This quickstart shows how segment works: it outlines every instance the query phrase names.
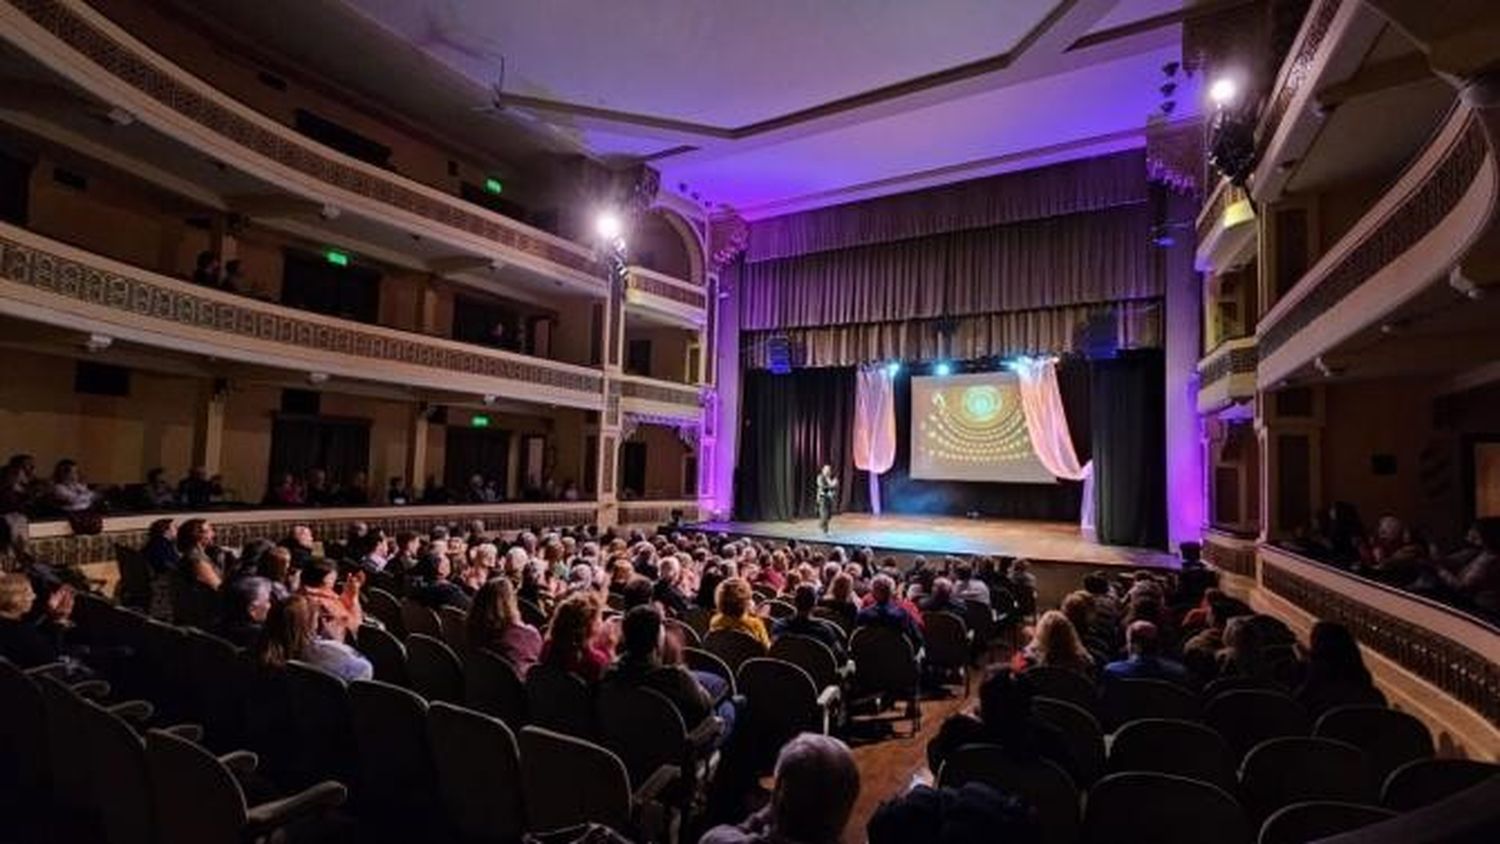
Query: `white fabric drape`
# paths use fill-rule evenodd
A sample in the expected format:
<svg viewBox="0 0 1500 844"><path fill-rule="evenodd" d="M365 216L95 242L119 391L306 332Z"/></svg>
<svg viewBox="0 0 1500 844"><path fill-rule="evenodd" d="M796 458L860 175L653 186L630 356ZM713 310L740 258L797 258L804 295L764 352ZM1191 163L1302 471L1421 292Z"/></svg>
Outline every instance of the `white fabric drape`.
<svg viewBox="0 0 1500 844"><path fill-rule="evenodd" d="M1011 363L1010 368L1017 374L1023 410L1033 448L1043 466L1057 478L1084 482L1080 511L1080 527L1086 531L1094 530L1093 483L1092 461L1080 465L1070 436L1065 412L1059 391L1055 360L1021 358Z"/></svg>
<svg viewBox="0 0 1500 844"><path fill-rule="evenodd" d="M879 477L892 468L895 459L896 443L896 427L893 376L885 366L861 368L857 374L856 408L853 438L854 461L856 468L868 472L871 510L876 516L881 513Z"/></svg>

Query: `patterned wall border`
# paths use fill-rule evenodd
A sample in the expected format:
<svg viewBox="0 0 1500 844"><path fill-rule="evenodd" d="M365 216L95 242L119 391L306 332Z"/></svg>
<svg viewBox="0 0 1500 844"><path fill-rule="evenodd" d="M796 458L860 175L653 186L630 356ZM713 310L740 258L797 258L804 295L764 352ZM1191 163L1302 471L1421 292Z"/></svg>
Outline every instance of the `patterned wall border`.
<svg viewBox="0 0 1500 844"><path fill-rule="evenodd" d="M602 270L592 256L581 254L493 217L475 212L460 200L436 197L402 183L401 177L376 174L339 160L314 143L295 136L290 129L274 132L221 103L207 97L97 29L94 24L58 0L8 0L11 4L60 41L145 95L211 131L251 151L340 190L352 192L513 249L598 278Z"/></svg>
<svg viewBox="0 0 1500 844"><path fill-rule="evenodd" d="M1256 551L1254 543L1234 543L1226 542L1210 534L1205 534L1202 543L1202 553L1204 561L1223 571L1242 577L1253 578L1256 573Z"/></svg>
<svg viewBox="0 0 1500 844"><path fill-rule="evenodd" d="M1258 139L1259 152L1263 152L1276 133L1293 99L1308 79L1319 50L1326 39L1335 17L1342 7L1343 0L1323 0L1309 13L1306 32L1297 51L1290 59L1281 85L1275 93L1259 124Z"/></svg>
<svg viewBox="0 0 1500 844"><path fill-rule="evenodd" d="M667 299L699 309L706 308L706 297L702 292L685 289L683 287L638 273L630 272L626 278L627 289Z"/></svg>
<svg viewBox="0 0 1500 844"><path fill-rule="evenodd" d="M1234 347L1208 361L1200 370L1200 390L1208 388L1233 374L1252 374L1256 372L1259 356L1257 346L1253 345Z"/></svg>
<svg viewBox="0 0 1500 844"><path fill-rule="evenodd" d="M1500 726L1500 666L1461 643L1413 622L1356 600L1296 574L1267 557L1262 565L1262 585L1317 618L1341 623L1348 627L1362 643L1403 666L1478 713L1492 724Z"/></svg>
<svg viewBox="0 0 1500 844"><path fill-rule="evenodd" d="M696 387L688 385L674 386L676 385L646 383L626 380L620 382L622 397L696 408L701 406L701 391Z"/></svg>
<svg viewBox="0 0 1500 844"><path fill-rule="evenodd" d="M353 327L339 327L300 317L284 309L268 307L250 299L229 302L203 295L188 284L164 277L154 280L118 274L0 236L0 278L67 298L140 317L308 349L504 379L598 395L603 388L603 376L558 370L539 364L424 341L417 335L394 337Z"/></svg>
<svg viewBox="0 0 1500 844"><path fill-rule="evenodd" d="M377 512L358 517L320 518L316 511L308 511L306 518L245 521L216 521L213 513L201 514L214 524L219 545L238 547L253 539L262 538L278 541L288 535L295 525L309 525L319 539L325 541L341 539L356 521L391 533L406 531L425 533L437 526L464 526L476 519L483 520L488 530L512 531L530 528L572 526L597 523L597 509L556 509L544 507L525 510L486 511L481 509L456 510L444 515L407 516ZM32 552L40 559L56 565L81 565L115 560L115 544L139 547L147 540L146 528L82 536L70 535L39 538L30 541ZM231 511L220 514L227 518L242 515Z"/></svg>
<svg viewBox="0 0 1500 844"><path fill-rule="evenodd" d="M1306 296L1296 302L1260 336L1261 357L1268 357L1324 313L1330 310L1374 275L1410 249L1441 222L1457 205L1473 183L1490 150L1479 120L1471 118L1458 141L1443 160L1397 210L1380 223L1377 228L1343 256Z"/></svg>
<svg viewBox="0 0 1500 844"><path fill-rule="evenodd" d="M621 503L619 507L619 520L621 524L650 525L658 525L670 522L672 511L681 509L685 522L696 522L699 518L699 511L696 502L678 501L661 502Z"/></svg>

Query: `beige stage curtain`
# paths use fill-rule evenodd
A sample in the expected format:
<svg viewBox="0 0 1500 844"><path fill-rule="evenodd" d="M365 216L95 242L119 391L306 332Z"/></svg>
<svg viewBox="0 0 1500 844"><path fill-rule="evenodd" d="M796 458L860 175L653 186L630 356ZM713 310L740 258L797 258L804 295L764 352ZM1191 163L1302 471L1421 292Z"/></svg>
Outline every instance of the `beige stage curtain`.
<svg viewBox="0 0 1500 844"><path fill-rule="evenodd" d="M1112 342L1122 348L1157 347L1161 343L1160 300L1155 298L1104 304L1098 303L967 316L958 318L898 321L775 330L747 331L741 334L742 364L749 369L769 367L768 340L773 334L786 334L791 347L793 365L801 367L839 367L894 360L913 361L942 359L969 360L990 357L1070 353L1083 350L1085 329L1092 323L1102 323Z"/></svg>
<svg viewBox="0 0 1500 844"><path fill-rule="evenodd" d="M1150 271L1149 208L1140 203L1085 213L746 264L741 275L741 325L745 330L810 328L974 316L1160 297L1161 281Z"/></svg>

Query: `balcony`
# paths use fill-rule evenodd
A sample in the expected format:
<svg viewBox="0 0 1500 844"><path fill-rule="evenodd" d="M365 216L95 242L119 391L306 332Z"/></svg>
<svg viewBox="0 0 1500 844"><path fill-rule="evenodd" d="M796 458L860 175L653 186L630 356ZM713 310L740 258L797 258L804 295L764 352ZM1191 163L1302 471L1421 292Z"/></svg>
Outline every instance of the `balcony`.
<svg viewBox="0 0 1500 844"><path fill-rule="evenodd" d="M601 371L306 312L198 286L88 253L10 225L0 224L0 312L20 319L106 336L165 350L203 355L223 360L443 391L510 397L587 409L603 407L604 379Z"/></svg>
<svg viewBox="0 0 1500 844"><path fill-rule="evenodd" d="M1255 337L1243 337L1223 341L1197 364L1199 379L1197 406L1199 414L1215 413L1232 404L1253 398L1256 390L1256 368L1258 352Z"/></svg>
<svg viewBox="0 0 1500 844"><path fill-rule="evenodd" d="M1257 228L1255 211L1244 189L1231 184L1222 177L1197 218L1196 227L1198 243L1195 258L1196 268L1201 272L1222 272L1240 267L1255 257Z"/></svg>
<svg viewBox="0 0 1500 844"><path fill-rule="evenodd" d="M695 330L701 330L707 322L707 295L703 288L640 266L629 266L625 278L625 303L631 313L646 322L659 323Z"/></svg>
<svg viewBox="0 0 1500 844"><path fill-rule="evenodd" d="M624 375L612 380L612 387L618 384L621 412L649 420L658 420L671 424L681 422L700 423L702 402L700 388L694 385L684 384L637 376Z"/></svg>

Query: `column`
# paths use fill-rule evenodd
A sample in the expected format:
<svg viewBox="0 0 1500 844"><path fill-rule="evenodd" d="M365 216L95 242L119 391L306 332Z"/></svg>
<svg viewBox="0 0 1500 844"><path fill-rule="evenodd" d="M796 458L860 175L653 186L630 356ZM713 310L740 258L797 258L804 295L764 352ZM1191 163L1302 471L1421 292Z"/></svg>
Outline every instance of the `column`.
<svg viewBox="0 0 1500 844"><path fill-rule="evenodd" d="M605 375L604 407L599 416L596 476L598 480L597 498L599 527L608 527L618 524L618 455L621 436L621 409L620 402L624 336L624 281L622 267L616 266L612 273L609 295L602 313L601 337Z"/></svg>
<svg viewBox="0 0 1500 844"><path fill-rule="evenodd" d="M421 494L427 473L429 424L428 417L429 407L424 401L414 405L409 418L406 439L406 482L416 495Z"/></svg>
<svg viewBox="0 0 1500 844"><path fill-rule="evenodd" d="M1197 365L1201 350L1202 306L1202 284L1193 264L1196 247L1193 237L1182 237L1159 253L1164 283L1163 325L1165 352L1165 426L1168 539L1173 548L1185 541L1200 541L1206 513L1205 508L1201 421L1197 413ZM1164 192L1162 203L1166 220L1193 220L1197 201L1156 186L1152 189Z"/></svg>
<svg viewBox="0 0 1500 844"><path fill-rule="evenodd" d="M195 416L193 451L192 455L193 465L203 467L210 477L221 473L223 449L225 408L229 389L229 381L223 378L214 378L204 383L198 399Z"/></svg>

